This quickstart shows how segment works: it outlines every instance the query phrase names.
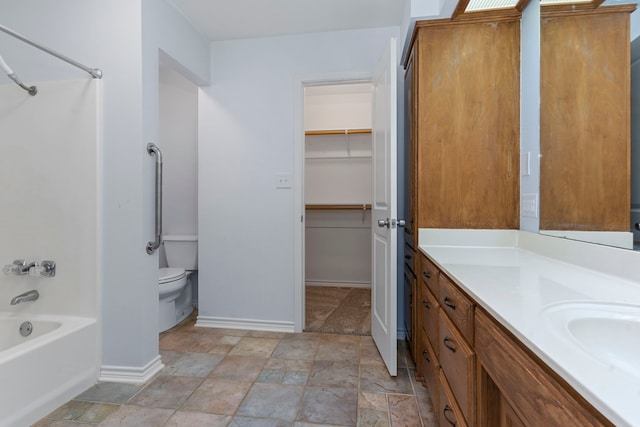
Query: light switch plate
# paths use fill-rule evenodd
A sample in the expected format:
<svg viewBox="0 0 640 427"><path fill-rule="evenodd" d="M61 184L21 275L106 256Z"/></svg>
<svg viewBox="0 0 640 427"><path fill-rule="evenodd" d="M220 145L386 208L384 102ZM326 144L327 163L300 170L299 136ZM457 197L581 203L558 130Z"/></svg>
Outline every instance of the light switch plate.
<svg viewBox="0 0 640 427"><path fill-rule="evenodd" d="M290 174L286 173L279 173L281 174L276 174L276 188L282 188L280 189L290 188L292 187L291 182L291 178Z"/></svg>

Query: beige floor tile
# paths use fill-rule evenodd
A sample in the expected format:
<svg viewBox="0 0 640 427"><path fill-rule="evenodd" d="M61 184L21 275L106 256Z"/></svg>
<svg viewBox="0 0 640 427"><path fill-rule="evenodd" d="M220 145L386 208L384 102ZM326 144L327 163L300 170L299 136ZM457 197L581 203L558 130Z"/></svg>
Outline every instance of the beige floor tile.
<svg viewBox="0 0 640 427"><path fill-rule="evenodd" d="M226 427L231 421L232 417L227 415L222 415L192 412L188 412L176 411L169 419L163 427L194 427L198 426L217 427Z"/></svg>
<svg viewBox="0 0 640 427"><path fill-rule="evenodd" d="M387 399L387 395L384 393L375 393L371 392L361 391L359 395L358 407L362 409L370 409L387 412L389 409Z"/></svg>
<svg viewBox="0 0 640 427"><path fill-rule="evenodd" d="M369 365L360 365L360 389L363 391L387 393L395 393L412 394L412 388L407 370L398 368L396 377L391 377L385 366Z"/></svg>
<svg viewBox="0 0 640 427"><path fill-rule="evenodd" d="M100 426L171 427L211 426L246 427L311 427L360 426L364 427L435 426L437 422L428 390L412 378L414 364L403 340L398 343L399 368L397 377L390 377L371 337L363 336L307 333L293 334L195 327L195 315L189 321L160 335L160 351L165 368L147 387L113 383L99 383L37 423L36 427L85 427L102 422Z"/></svg>
<svg viewBox="0 0 640 427"><path fill-rule="evenodd" d="M358 413L358 420L357 427L390 427L389 418L389 413L385 411L379 411L371 409L361 409ZM409 427L418 427L421 425L419 424L413 426L406 426Z"/></svg>
<svg viewBox="0 0 640 427"><path fill-rule="evenodd" d="M310 371L313 364L313 360L301 360L289 359L271 358L267 360L265 365L265 369L269 369L289 371Z"/></svg>
<svg viewBox="0 0 640 427"><path fill-rule="evenodd" d="M391 425L394 427L412 427L421 425L421 421L415 396L395 394L389 394L388 396Z"/></svg>
<svg viewBox="0 0 640 427"><path fill-rule="evenodd" d="M296 420L304 422L311 423L347 426L355 426L357 421L357 405L358 395L357 390L329 388L323 387L306 387L302 403Z"/></svg>
<svg viewBox="0 0 640 427"><path fill-rule="evenodd" d="M358 364L348 361L344 362L334 361L315 361L308 378L307 384L311 386L358 389L359 369Z"/></svg>
<svg viewBox="0 0 640 427"><path fill-rule="evenodd" d="M279 343L280 339L247 337L243 337L228 354L237 355L252 356L266 358L270 356Z"/></svg>
<svg viewBox="0 0 640 427"><path fill-rule="evenodd" d="M102 427L145 426L161 426L171 415L174 411L171 409L144 407L129 405L122 405L117 411L112 414L104 421L99 425Z"/></svg>
<svg viewBox="0 0 640 427"><path fill-rule="evenodd" d="M210 374L210 378L217 379L223 379L247 382L252 382L256 380L260 374L265 364L267 359L248 356L226 355L223 359Z"/></svg>
<svg viewBox="0 0 640 427"><path fill-rule="evenodd" d="M160 338L159 343L160 350L164 350L183 351L197 340L199 337L197 333L176 331L177 332L164 335Z"/></svg>
<svg viewBox="0 0 640 427"><path fill-rule="evenodd" d="M185 401L202 382L202 378L194 377L163 375L159 375L153 382L131 399L128 403L143 406L176 409Z"/></svg>
<svg viewBox="0 0 640 427"><path fill-rule="evenodd" d="M219 379L206 379L194 392L180 408L184 410L202 412L223 415L233 415L249 390L252 384L249 382L244 382Z"/></svg>
<svg viewBox="0 0 640 427"><path fill-rule="evenodd" d="M265 383L254 384L237 412L237 415L248 417L255 417L268 418L293 421L296 415L298 405L305 387L299 386Z"/></svg>
<svg viewBox="0 0 640 427"><path fill-rule="evenodd" d="M287 340L282 339L274 351L272 357L287 359L304 360L311 360L314 358L318 345L317 340L301 340L297 339Z"/></svg>

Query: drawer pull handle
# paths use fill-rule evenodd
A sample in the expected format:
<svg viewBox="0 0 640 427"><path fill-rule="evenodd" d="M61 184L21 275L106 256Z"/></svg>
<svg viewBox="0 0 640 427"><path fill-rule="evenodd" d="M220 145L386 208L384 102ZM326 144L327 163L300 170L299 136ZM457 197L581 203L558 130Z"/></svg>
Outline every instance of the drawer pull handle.
<svg viewBox="0 0 640 427"><path fill-rule="evenodd" d="M427 301L425 299L424 301L423 299L422 304L426 309L430 309L431 307Z"/></svg>
<svg viewBox="0 0 640 427"><path fill-rule="evenodd" d="M422 273L423 277L427 278L425 279L429 279L431 278L431 274L429 272L423 271Z"/></svg>
<svg viewBox="0 0 640 427"><path fill-rule="evenodd" d="M403 257L407 260L411 260L412 258L412 256L410 255L406 255Z"/></svg>
<svg viewBox="0 0 640 427"><path fill-rule="evenodd" d="M427 363L431 363L431 361L427 355L427 351L425 350L423 350L422 354L424 359L425 359Z"/></svg>
<svg viewBox="0 0 640 427"><path fill-rule="evenodd" d="M457 349L455 345L455 341L448 337L445 337L443 341L444 345L451 351L455 353Z"/></svg>
<svg viewBox="0 0 640 427"><path fill-rule="evenodd" d="M444 417L448 423L449 422L452 426L456 426L456 424L455 417L453 420L449 418L449 413L453 414L453 411L449 405L445 405L443 412Z"/></svg>
<svg viewBox="0 0 640 427"><path fill-rule="evenodd" d="M444 304L452 309L456 310L456 306L455 304L449 297L445 297L444 300Z"/></svg>

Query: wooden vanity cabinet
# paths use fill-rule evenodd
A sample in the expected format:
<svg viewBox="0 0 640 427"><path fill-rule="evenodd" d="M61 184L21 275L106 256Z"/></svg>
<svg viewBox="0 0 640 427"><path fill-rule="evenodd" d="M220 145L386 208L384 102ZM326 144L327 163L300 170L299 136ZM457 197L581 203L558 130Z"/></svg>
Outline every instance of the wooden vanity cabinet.
<svg viewBox="0 0 640 427"><path fill-rule="evenodd" d="M520 80L519 76L520 52L520 17L497 18L469 22L438 20L417 22L406 64L405 87L408 101L406 107L411 123L405 137L409 139L410 170L415 174L414 187L410 191L412 213L408 213L408 218L415 218L415 228L519 229L519 190ZM413 241L417 246L417 232Z"/></svg>
<svg viewBox="0 0 640 427"><path fill-rule="evenodd" d="M449 425L452 421L459 425L475 425L475 354L472 347L473 337L473 305L468 297L422 253L420 259L421 273L418 279L420 293L419 304L418 329L422 337L419 341L416 376L430 391L441 425ZM433 290L440 296L435 296Z"/></svg>
<svg viewBox="0 0 640 427"><path fill-rule="evenodd" d="M405 61L405 128L404 149L405 153L404 202L406 225L404 231L405 243L415 250L418 246L418 229L423 228L498 229L519 229L519 218L520 52L520 17L516 16L497 17L469 21L437 20L417 22L408 55ZM405 319L411 351L416 362L421 353L419 336L420 329L408 321L419 317L421 290L405 288L405 298L411 299L413 311ZM417 276L430 273L432 278L425 278L432 295L438 299L438 281L432 265L425 263Z"/></svg>
<svg viewBox="0 0 640 427"><path fill-rule="evenodd" d="M507 420L516 420L524 425L539 426L614 426L570 386L503 327L481 309L475 314L476 322L475 331L479 370L479 405L482 409L479 425L488 427L514 425L503 422ZM500 407L507 409L496 411Z"/></svg>
<svg viewBox="0 0 640 427"><path fill-rule="evenodd" d="M609 421L566 382L488 313L482 308L444 272L439 269L428 257L420 253L420 273L427 268L430 272L429 282L421 273L418 278L421 305L416 326L419 336L417 343L416 376L429 390L436 410L440 426L522 427L527 426L613 426ZM432 294L433 278L437 278L438 298Z"/></svg>

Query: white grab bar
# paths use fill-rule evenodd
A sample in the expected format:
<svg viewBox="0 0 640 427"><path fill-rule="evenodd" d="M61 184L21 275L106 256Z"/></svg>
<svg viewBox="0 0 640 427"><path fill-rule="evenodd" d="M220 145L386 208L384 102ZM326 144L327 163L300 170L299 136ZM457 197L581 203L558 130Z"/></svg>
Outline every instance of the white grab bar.
<svg viewBox="0 0 640 427"><path fill-rule="evenodd" d="M156 193L155 202L155 241L150 241L147 243L146 250L149 255L153 254L160 246L162 242L161 238L162 234L162 154L160 148L153 143L149 143L147 146L147 151L149 155L156 155L155 195Z"/></svg>

